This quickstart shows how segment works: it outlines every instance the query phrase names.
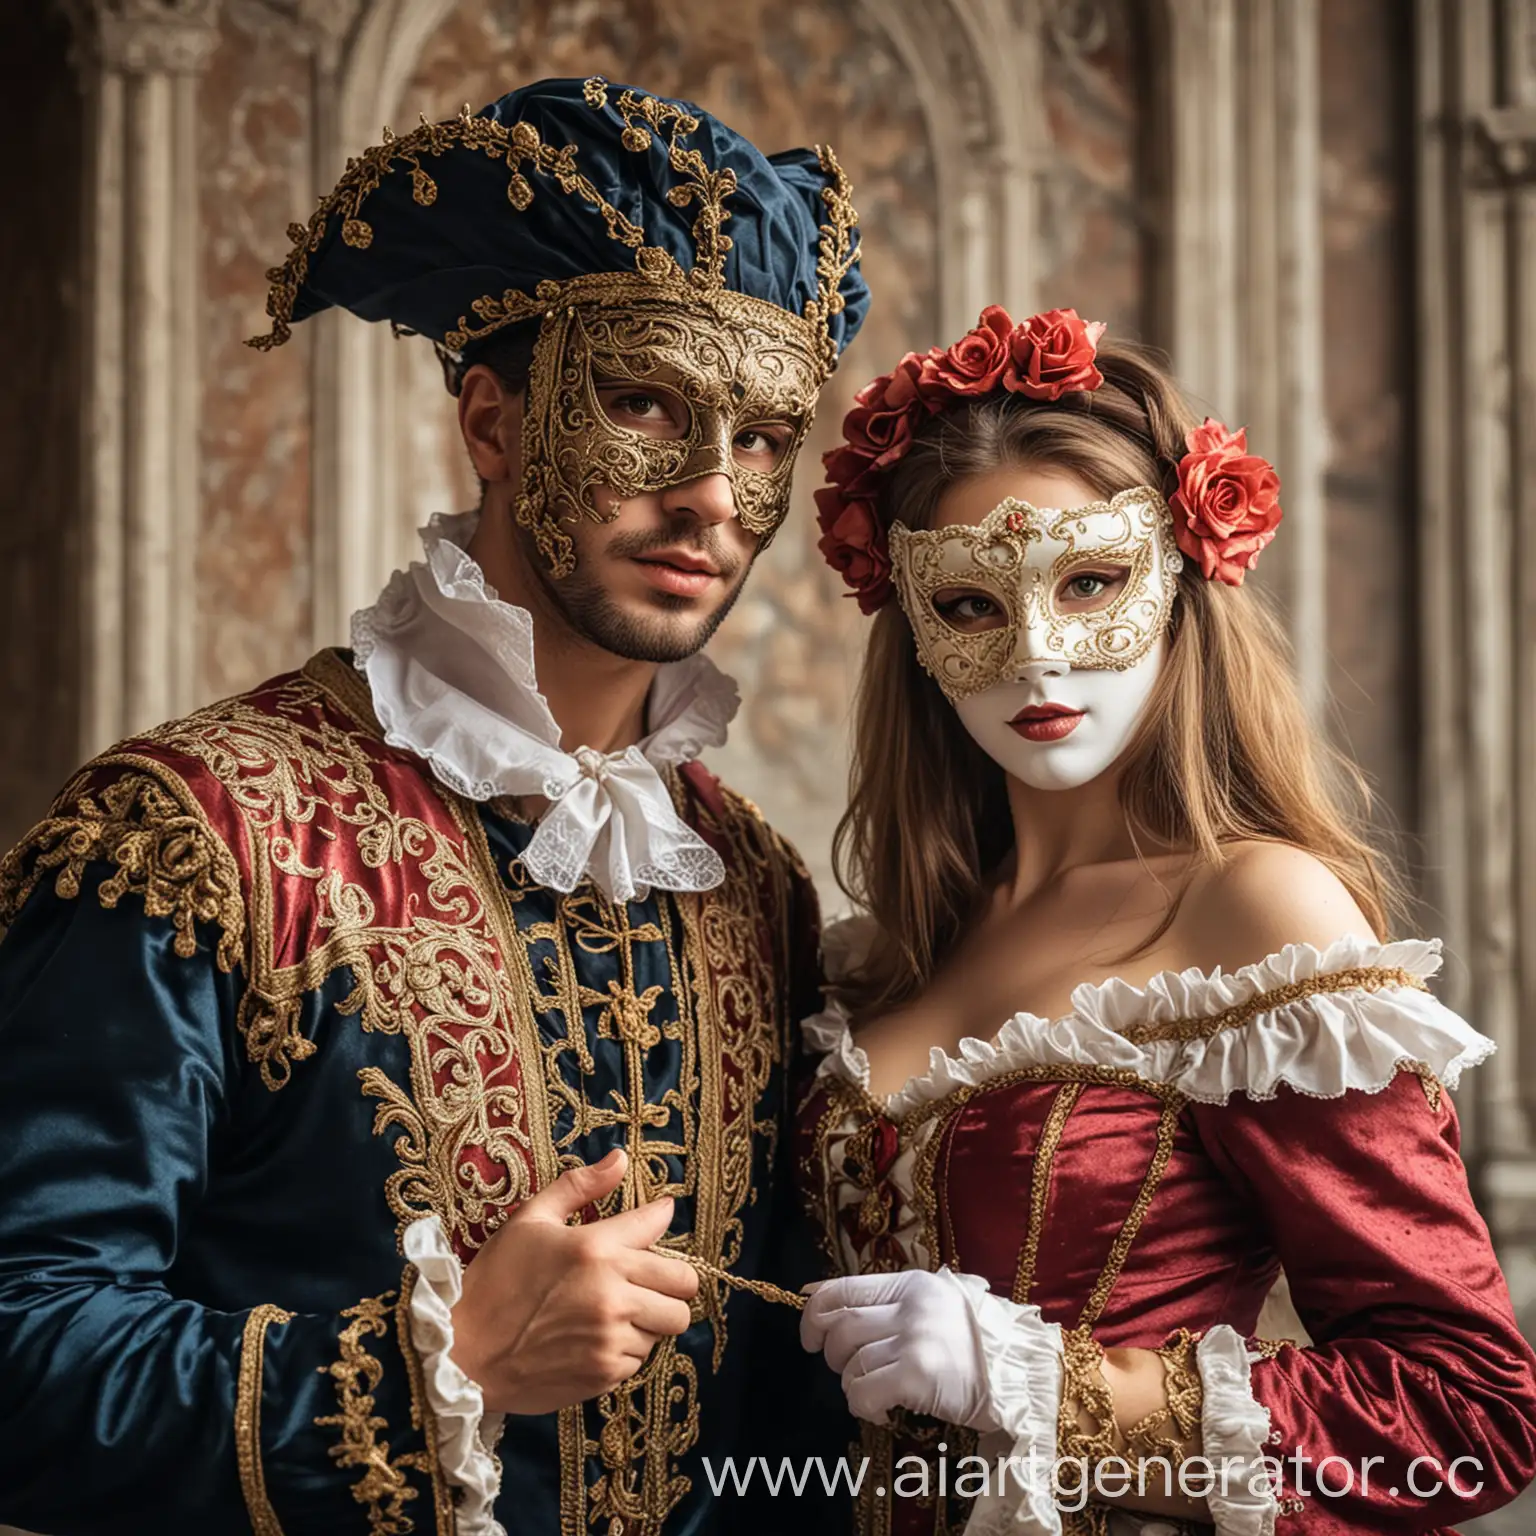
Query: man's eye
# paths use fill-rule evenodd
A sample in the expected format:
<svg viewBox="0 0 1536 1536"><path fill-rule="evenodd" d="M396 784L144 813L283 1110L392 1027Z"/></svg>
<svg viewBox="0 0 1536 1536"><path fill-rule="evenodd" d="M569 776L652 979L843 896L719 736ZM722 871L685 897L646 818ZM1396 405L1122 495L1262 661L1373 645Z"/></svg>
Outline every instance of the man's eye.
<svg viewBox="0 0 1536 1536"><path fill-rule="evenodd" d="M1082 598L1092 598L1103 592L1108 584L1104 578L1094 575L1085 575L1074 578L1069 585L1069 591L1072 595Z"/></svg>
<svg viewBox="0 0 1536 1536"><path fill-rule="evenodd" d="M642 419L652 413L664 413L663 403L654 396L637 393L617 397L612 402L613 407L622 412Z"/></svg>
<svg viewBox="0 0 1536 1536"><path fill-rule="evenodd" d="M734 439L734 449L738 454L755 459L766 459L776 463L782 457L788 446L788 433L761 428L753 427L739 432Z"/></svg>

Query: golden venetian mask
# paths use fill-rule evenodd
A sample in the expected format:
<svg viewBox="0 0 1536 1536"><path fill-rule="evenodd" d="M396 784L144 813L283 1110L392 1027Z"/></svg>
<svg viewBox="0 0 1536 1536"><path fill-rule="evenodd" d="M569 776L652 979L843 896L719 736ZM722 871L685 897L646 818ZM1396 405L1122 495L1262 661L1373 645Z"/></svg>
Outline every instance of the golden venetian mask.
<svg viewBox="0 0 1536 1536"><path fill-rule="evenodd" d="M545 316L533 356L524 439L525 470L519 513L557 577L574 567L573 545L561 526L578 517L605 523L618 514L600 510L594 491L605 486L621 501L719 472L730 480L738 517L745 528L767 540L787 515L794 460L808 432L825 368L822 343L812 325L770 303L724 289L665 298L655 296L655 285L606 276L569 285L584 302L569 303ZM677 438L659 438L612 421L599 399L599 388L616 384L650 388L677 398L686 409L686 430ZM790 438L769 472L739 463L734 442L746 429L778 423L789 429Z"/></svg>

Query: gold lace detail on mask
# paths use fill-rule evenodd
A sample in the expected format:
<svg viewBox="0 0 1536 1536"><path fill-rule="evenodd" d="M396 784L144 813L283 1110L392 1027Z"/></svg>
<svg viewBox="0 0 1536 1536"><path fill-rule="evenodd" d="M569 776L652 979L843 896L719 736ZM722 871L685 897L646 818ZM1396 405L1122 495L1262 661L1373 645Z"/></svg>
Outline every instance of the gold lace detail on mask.
<svg viewBox="0 0 1536 1536"><path fill-rule="evenodd" d="M617 515L617 502L713 474L727 476L742 526L766 540L787 516L793 465L811 425L822 376L820 361L805 323L767 302L726 290L692 290L658 301L653 284L632 274L604 274L560 285L567 307L550 310L541 328L530 371L524 472L517 513L557 578L575 568L574 546L563 525L577 518L603 523ZM658 437L613 422L598 396L599 386L616 384L675 396L685 408L688 423L679 438ZM773 425L788 433L769 470L738 464L735 443L742 431ZM605 510L596 499L600 487L617 498Z"/></svg>
<svg viewBox="0 0 1536 1536"><path fill-rule="evenodd" d="M913 531L898 522L890 530L891 556L898 596L913 631L921 663L951 700L963 699L1012 678L1024 664L1049 661L1086 669L1126 670L1141 661L1167 629L1182 560L1173 535L1172 515L1158 490L1139 485L1109 499L1065 510L1039 508L1016 498L1006 498L980 522ZM1106 565L1123 566L1128 573L1121 593L1100 610L1059 612L1054 597L1061 582L1076 572ZM1002 617L995 627L967 632L950 623L935 607L935 595L945 589L976 589L992 600Z"/></svg>

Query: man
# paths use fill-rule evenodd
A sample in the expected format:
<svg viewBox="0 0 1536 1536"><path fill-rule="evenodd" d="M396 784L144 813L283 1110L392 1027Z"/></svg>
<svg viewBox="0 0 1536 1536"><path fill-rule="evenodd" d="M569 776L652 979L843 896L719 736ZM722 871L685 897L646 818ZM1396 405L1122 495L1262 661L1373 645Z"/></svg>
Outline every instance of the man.
<svg viewBox="0 0 1536 1536"><path fill-rule="evenodd" d="M698 654L787 510L789 475L822 382L864 311L847 186L830 153L765 157L699 109L595 81L554 80L366 152L297 238L268 298L276 346L296 321L332 305L433 338L444 357L483 506L425 530L427 554L354 621L354 654L323 652L301 670L116 747L83 770L0 872L0 1043L0 1518L52 1533L176 1531L688 1534L722 1525L702 1462L759 1449L751 1412L771 1395L748 1375L766 1349L794 1359L793 1312L736 1291L739 1277L779 1278L770 1245L789 1218L781 1129L796 1022L815 1002L814 896L794 853L696 761L724 737L736 690Z"/></svg>

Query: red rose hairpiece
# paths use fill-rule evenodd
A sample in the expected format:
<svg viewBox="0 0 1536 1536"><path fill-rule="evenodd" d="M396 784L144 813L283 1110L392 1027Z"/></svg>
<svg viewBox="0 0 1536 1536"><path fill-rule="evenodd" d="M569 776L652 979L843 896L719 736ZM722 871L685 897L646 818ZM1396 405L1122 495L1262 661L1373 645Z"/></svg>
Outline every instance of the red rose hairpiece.
<svg viewBox="0 0 1536 1536"><path fill-rule="evenodd" d="M1178 487L1169 500L1179 549L1198 562L1205 578L1240 588L1247 571L1255 567L1260 553L1272 541L1281 518L1279 475L1267 461L1247 452L1246 429L1231 430L1210 417L1201 426L1190 430L1186 437L1187 451L1177 466Z"/></svg>
<svg viewBox="0 0 1536 1536"><path fill-rule="evenodd" d="M1041 402L1054 402L1067 392L1096 390L1104 380L1094 361L1105 324L1084 322L1073 309L1053 309L1016 324L1002 307L984 309L977 326L949 348L905 355L893 370L860 390L843 423L844 443L823 457L830 484L816 492L821 553L853 591L864 614L873 613L888 601L892 592L887 534L876 511L878 477L906 455L919 422L958 399L983 396L1000 388Z"/></svg>
<svg viewBox="0 0 1536 1536"><path fill-rule="evenodd" d="M824 456L829 484L815 493L822 556L840 573L866 615L888 603L893 591L887 531L877 509L880 477L905 456L922 421L956 400L983 396L1000 389L1050 403L1073 391L1093 392L1104 382L1095 360L1104 324L1084 322L1073 309L1054 309L1015 324L1002 307L984 309L977 326L949 348L905 355L893 370L861 389L843 422L844 443ZM1186 435L1187 451L1176 466L1178 487L1169 500L1179 550L1198 562L1205 578L1239 587L1273 537L1281 517L1278 474L1269 463L1247 451L1246 434L1209 418Z"/></svg>

